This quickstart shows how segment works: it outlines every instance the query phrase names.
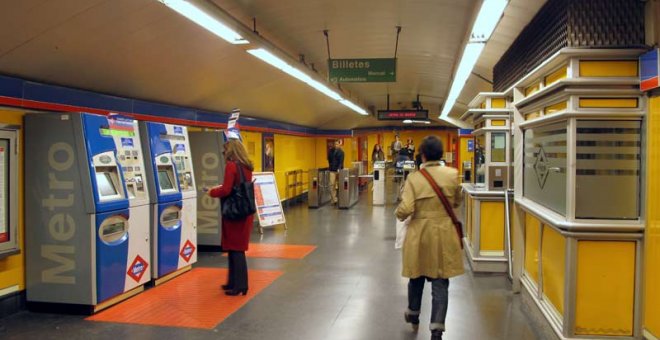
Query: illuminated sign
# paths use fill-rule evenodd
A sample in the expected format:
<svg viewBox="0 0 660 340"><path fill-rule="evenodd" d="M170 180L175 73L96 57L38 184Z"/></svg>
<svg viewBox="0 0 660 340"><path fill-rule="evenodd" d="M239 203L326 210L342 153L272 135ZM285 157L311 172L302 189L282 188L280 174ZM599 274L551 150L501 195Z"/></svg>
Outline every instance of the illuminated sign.
<svg viewBox="0 0 660 340"><path fill-rule="evenodd" d="M378 110L377 114L378 120L428 120L428 110Z"/></svg>

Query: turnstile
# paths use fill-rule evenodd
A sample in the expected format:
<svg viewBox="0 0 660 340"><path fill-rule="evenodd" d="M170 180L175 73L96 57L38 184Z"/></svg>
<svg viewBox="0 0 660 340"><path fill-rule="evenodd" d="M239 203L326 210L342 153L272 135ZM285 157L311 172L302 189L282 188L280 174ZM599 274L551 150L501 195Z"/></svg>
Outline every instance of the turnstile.
<svg viewBox="0 0 660 340"><path fill-rule="evenodd" d="M308 191L308 208L317 208L331 201L330 174L329 170L327 168L317 169L310 169L308 173L309 178Z"/></svg>
<svg viewBox="0 0 660 340"><path fill-rule="evenodd" d="M359 172L359 168L353 168L349 169L342 169L338 171L338 180L337 180L339 188L338 193L338 208L343 209L347 209L353 206L358 201L359 193L358 182Z"/></svg>
<svg viewBox="0 0 660 340"><path fill-rule="evenodd" d="M385 205L385 200L386 168L386 163L383 161L378 161L374 163L373 180L373 205Z"/></svg>

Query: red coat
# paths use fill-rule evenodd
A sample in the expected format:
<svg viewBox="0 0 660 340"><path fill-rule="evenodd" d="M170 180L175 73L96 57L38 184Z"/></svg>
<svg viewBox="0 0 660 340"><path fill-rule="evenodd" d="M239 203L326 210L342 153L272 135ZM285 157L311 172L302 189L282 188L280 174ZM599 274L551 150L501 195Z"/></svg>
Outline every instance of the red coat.
<svg viewBox="0 0 660 340"><path fill-rule="evenodd" d="M253 214L242 220L226 220L223 216L222 221L221 244L223 250L244 251L248 250L248 245L253 225ZM237 163L233 162L227 162L222 186L215 187L208 191L211 197L222 198L227 197L231 192L233 187L239 183L240 177L238 170ZM244 180L248 181L252 181L252 171L241 165L243 169Z"/></svg>

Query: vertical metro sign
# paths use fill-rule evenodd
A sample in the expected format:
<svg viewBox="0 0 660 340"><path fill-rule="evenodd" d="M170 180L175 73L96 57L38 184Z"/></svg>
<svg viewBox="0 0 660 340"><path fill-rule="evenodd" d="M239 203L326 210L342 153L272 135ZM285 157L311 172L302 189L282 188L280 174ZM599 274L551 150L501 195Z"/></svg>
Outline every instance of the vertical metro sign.
<svg viewBox="0 0 660 340"><path fill-rule="evenodd" d="M645 91L660 87L659 72L660 74L659 48L656 48L644 54L639 57L640 77L640 90Z"/></svg>

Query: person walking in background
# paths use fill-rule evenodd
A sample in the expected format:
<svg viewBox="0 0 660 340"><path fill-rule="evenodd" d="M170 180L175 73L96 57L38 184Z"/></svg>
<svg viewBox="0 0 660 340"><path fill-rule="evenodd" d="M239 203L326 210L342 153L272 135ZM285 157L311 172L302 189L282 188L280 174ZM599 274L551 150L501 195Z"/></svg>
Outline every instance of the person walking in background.
<svg viewBox="0 0 660 340"><path fill-rule="evenodd" d="M337 189L338 191L337 183L338 171L343 169L344 159L344 152L341 146L341 140L336 140L334 144L334 148L330 149L333 150L329 153L328 157L330 176L330 182L332 203L335 204L337 203Z"/></svg>
<svg viewBox="0 0 660 340"><path fill-rule="evenodd" d="M420 146L422 161L421 170L410 174L404 185L401 201L395 212L397 218L402 221L411 216L402 250L402 276L409 278L408 289L408 308L404 314L406 322L411 323L416 331L419 324L419 317L425 281L430 281L432 288L432 309L430 327L433 340L442 339L448 305L448 294L449 278L463 274L464 270L460 236L450 215L454 211L447 211L438 195L429 181L433 179L451 205L450 209L458 207L462 201L462 193L457 169L441 166L440 161L443 153L441 140L434 136L427 136ZM424 172L430 177L426 178Z"/></svg>
<svg viewBox="0 0 660 340"><path fill-rule="evenodd" d="M384 161L385 160L385 156L380 144L375 144L372 153L372 162L380 161Z"/></svg>
<svg viewBox="0 0 660 340"><path fill-rule="evenodd" d="M248 281L247 264L245 254L248 248L248 245L253 225L253 219L254 215L250 215L241 220L229 220L222 216L221 244L224 251L228 251L228 270L227 283L222 286L226 295L236 295L241 294L246 295L248 290ZM227 197L232 193L232 189L241 182L241 172L245 181L252 181L253 164L249 159L245 148L239 140L231 139L224 145L225 171L223 184L206 190L209 196L222 199Z"/></svg>

